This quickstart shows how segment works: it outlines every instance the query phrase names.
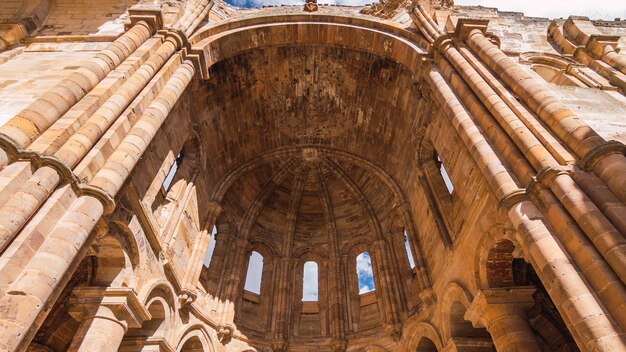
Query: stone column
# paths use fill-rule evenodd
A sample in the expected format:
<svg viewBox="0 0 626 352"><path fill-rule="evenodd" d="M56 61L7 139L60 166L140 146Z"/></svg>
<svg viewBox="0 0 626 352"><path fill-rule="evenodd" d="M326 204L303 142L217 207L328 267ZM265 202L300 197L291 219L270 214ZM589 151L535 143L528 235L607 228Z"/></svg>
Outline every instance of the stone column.
<svg viewBox="0 0 626 352"><path fill-rule="evenodd" d="M274 292L274 300L273 311L275 319L274 322L274 343L278 346L288 346L287 342L289 337L289 317L290 305L292 301L292 293L290 289L292 282L290 279L292 271L291 268L291 259L284 257L277 260L275 280L276 284Z"/></svg>
<svg viewBox="0 0 626 352"><path fill-rule="evenodd" d="M468 35L466 41L469 46L489 68L497 74L527 105L559 138L601 178L611 190L622 202L626 204L626 158L621 152L621 146L613 146L609 144L586 124L572 111L564 106L559 100L547 87L525 71L495 45L488 40L480 29L474 29Z"/></svg>
<svg viewBox="0 0 626 352"><path fill-rule="evenodd" d="M530 327L525 313L534 303L532 296L536 289L532 287L510 287L484 290L480 290L465 314L465 319L470 320L475 327L487 329L491 335L497 350L501 352L515 352L542 351Z"/></svg>
<svg viewBox="0 0 626 352"><path fill-rule="evenodd" d="M43 322L48 312L44 308L48 306L54 302L82 259L96 234L93 230L104 212L103 204L97 199L91 196L82 196L74 202L70 208L62 217L57 225L48 235L39 249L25 266L17 278L12 282L5 295L0 298L0 309L3 313L0 319L0 350L12 351L25 349L28 344Z"/></svg>
<svg viewBox="0 0 626 352"><path fill-rule="evenodd" d="M194 295L195 288L200 276L203 265L204 258L205 258L211 236L211 232L218 216L222 209L217 203L209 203L207 206L209 214L209 218L205 224L205 229L201 231L201 233L194 246L192 252L183 281L183 290L189 295ZM181 206L184 208L185 204Z"/></svg>
<svg viewBox="0 0 626 352"><path fill-rule="evenodd" d="M150 319L150 314L139 301L132 289L124 288L82 287L76 287L73 292L73 296L70 301L71 305L69 312L72 317L81 323L73 339L68 351L73 352L94 352L117 351L128 328L140 328L144 320Z"/></svg>
<svg viewBox="0 0 626 352"><path fill-rule="evenodd" d="M391 261L389 257L389 253L387 244L385 240L378 240L373 243L375 264L379 275L380 289L382 293L385 315L385 324L384 329L395 341L399 341L401 334L401 326L399 323L398 325L399 317L398 305L396 301L397 294L394 290L395 284L391 272Z"/></svg>
<svg viewBox="0 0 626 352"><path fill-rule="evenodd" d="M603 346L612 345L626 350L626 338L597 299L582 275L578 271L554 235L544 216L534 203L524 198L523 193L505 165L501 161L456 95L437 69L431 68L426 74L426 79L433 90L434 94L444 113L451 121L468 151L481 170L486 181L517 230L518 241L564 319L573 333L579 346L592 350Z"/></svg>
<svg viewBox="0 0 626 352"><path fill-rule="evenodd" d="M41 96L1 127L0 132L9 136L23 148L28 146L59 118L80 100L114 69L129 56L156 31L156 27L145 21L140 21L94 57L83 62L77 70Z"/></svg>

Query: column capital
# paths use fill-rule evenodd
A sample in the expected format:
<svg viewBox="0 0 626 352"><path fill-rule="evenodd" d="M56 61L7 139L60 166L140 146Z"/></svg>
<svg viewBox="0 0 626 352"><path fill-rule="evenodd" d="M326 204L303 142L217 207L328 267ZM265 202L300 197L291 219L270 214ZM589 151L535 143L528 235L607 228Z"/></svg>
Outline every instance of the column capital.
<svg viewBox="0 0 626 352"><path fill-rule="evenodd" d="M464 39L468 37L473 30L477 29L485 35L489 21L490 20L482 19L459 18L455 29L454 36Z"/></svg>
<svg viewBox="0 0 626 352"><path fill-rule="evenodd" d="M125 27L129 28L137 24L138 22L143 21L150 26L150 30L152 34L163 28L164 23L163 14L160 8L154 6L146 5L136 5L131 7L128 11L130 19L130 23Z"/></svg>
<svg viewBox="0 0 626 352"><path fill-rule="evenodd" d="M68 313L75 319L79 321L99 316L110 320L115 319L128 328L139 328L145 320L151 319L151 315L139 300L135 292L129 288L80 287L76 287L72 292L72 296L70 302L71 306Z"/></svg>
<svg viewBox="0 0 626 352"><path fill-rule="evenodd" d="M518 287L495 288L491 289L479 290L473 301L466 311L465 319L471 321L475 327L488 327L490 322L503 315L508 315L512 313L525 314L525 311L534 305L534 300L532 296L537 289L533 286L520 286Z"/></svg>

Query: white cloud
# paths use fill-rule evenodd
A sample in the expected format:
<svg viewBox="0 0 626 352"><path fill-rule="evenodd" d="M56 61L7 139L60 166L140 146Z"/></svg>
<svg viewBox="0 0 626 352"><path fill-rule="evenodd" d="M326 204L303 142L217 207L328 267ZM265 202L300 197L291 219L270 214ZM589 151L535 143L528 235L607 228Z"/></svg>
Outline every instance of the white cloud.
<svg viewBox="0 0 626 352"><path fill-rule="evenodd" d="M261 280L263 268L263 258L260 254L255 251L253 251L250 257L246 278L245 287L244 285L245 290L258 294L260 294Z"/></svg>
<svg viewBox="0 0 626 352"><path fill-rule="evenodd" d="M366 252L362 252L356 259L356 267L358 278L359 294L361 294L373 291L375 288L373 277L373 273L371 261L369 254Z"/></svg>
<svg viewBox="0 0 626 352"><path fill-rule="evenodd" d="M318 268L317 263L311 261L304 263L303 274L303 292L302 301L318 301Z"/></svg>
<svg viewBox="0 0 626 352"><path fill-rule="evenodd" d="M503 11L516 11L523 12L528 16L555 18L561 17L565 18L570 15L588 16L593 19L602 18L612 20L617 17L626 18L626 1L606 0L598 0L594 1L582 0L554 0L550 1L540 0L528 0L524 1L516 0L454 0L455 5L479 5L489 7L495 7ZM241 7L261 7L265 5L300 5L304 4L305 0L225 0L229 3ZM377 2L374 0L317 0L321 4L330 4L352 6L361 6Z"/></svg>
<svg viewBox="0 0 626 352"><path fill-rule="evenodd" d="M516 11L523 12L528 16L555 18L561 17L566 18L570 15L588 16L593 19L607 19L612 20L617 17L626 18L626 1L606 0L597 0L593 1L583 0L554 0L550 1L542 0L527 0L523 1L515 0L454 0L455 5L479 5L489 7L495 7L503 11Z"/></svg>

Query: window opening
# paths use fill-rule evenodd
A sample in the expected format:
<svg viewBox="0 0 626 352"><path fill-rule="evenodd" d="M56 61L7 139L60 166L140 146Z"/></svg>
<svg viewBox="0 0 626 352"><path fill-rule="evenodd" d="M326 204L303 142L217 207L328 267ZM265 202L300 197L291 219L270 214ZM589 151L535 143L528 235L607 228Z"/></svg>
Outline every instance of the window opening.
<svg viewBox="0 0 626 352"><path fill-rule="evenodd" d="M214 226L211 233L209 243L205 257L203 265L208 268L210 265L213 254L216 244L216 238L217 230L216 226Z"/></svg>
<svg viewBox="0 0 626 352"><path fill-rule="evenodd" d="M405 248L407 255L409 263L411 269L415 268L415 264L414 259L410 245L408 235L405 229L404 232L404 242Z"/></svg>
<svg viewBox="0 0 626 352"><path fill-rule="evenodd" d="M176 158L172 164L162 184L163 189L166 193L167 192L171 186L173 180L179 167L182 162L183 156L183 152L181 151L176 157Z"/></svg>
<svg viewBox="0 0 626 352"><path fill-rule="evenodd" d="M257 252L253 251L250 256L244 289L248 291L253 293L260 294L262 273L263 269L263 256Z"/></svg>
<svg viewBox="0 0 626 352"><path fill-rule="evenodd" d="M436 155L436 162L439 168L439 170L444 182L449 194L452 194L454 190L454 186L444 165L442 161L439 156L440 155Z"/></svg>
<svg viewBox="0 0 626 352"><path fill-rule="evenodd" d="M368 252L363 252L357 256L356 261L356 268L358 280L359 294L367 293L375 290L374 278L373 276L372 265L370 256Z"/></svg>
<svg viewBox="0 0 626 352"><path fill-rule="evenodd" d="M312 261L309 261L304 264L303 269L303 290L302 301L318 301L318 266L316 262Z"/></svg>

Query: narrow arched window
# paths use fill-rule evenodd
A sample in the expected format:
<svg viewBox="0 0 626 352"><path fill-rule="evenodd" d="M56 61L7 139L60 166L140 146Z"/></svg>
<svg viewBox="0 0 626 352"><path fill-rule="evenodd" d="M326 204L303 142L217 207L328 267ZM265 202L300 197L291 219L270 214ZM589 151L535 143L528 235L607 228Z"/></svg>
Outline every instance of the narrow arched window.
<svg viewBox="0 0 626 352"><path fill-rule="evenodd" d="M411 269L415 268L415 264L414 259L409 241L408 235L405 229L404 234L404 242L405 248L407 255L409 263Z"/></svg>
<svg viewBox="0 0 626 352"><path fill-rule="evenodd" d="M181 150L177 155L168 172L162 184L163 191L166 192L169 190L180 165L181 165L183 158L184 152Z"/></svg>
<svg viewBox="0 0 626 352"><path fill-rule="evenodd" d="M441 176L442 177L449 194L452 194L454 190L454 186L444 165L438 154L435 158L437 166L439 167L439 171Z"/></svg>
<svg viewBox="0 0 626 352"><path fill-rule="evenodd" d="M312 261L309 261L304 264L303 269L303 288L302 301L318 301L318 266L316 262Z"/></svg>
<svg viewBox="0 0 626 352"><path fill-rule="evenodd" d="M244 289L248 291L253 293L260 294L261 286L261 282L263 267L263 256L257 252L253 251L250 256Z"/></svg>
<svg viewBox="0 0 626 352"><path fill-rule="evenodd" d="M204 266L208 268L210 265L214 250L215 250L216 242L216 238L217 230L216 226L214 226L211 233L209 243L205 257L204 262Z"/></svg>
<svg viewBox="0 0 626 352"><path fill-rule="evenodd" d="M359 294L367 293L375 290L374 278L373 273L371 260L370 256L368 252L363 252L357 256L356 261L356 268L358 280Z"/></svg>

